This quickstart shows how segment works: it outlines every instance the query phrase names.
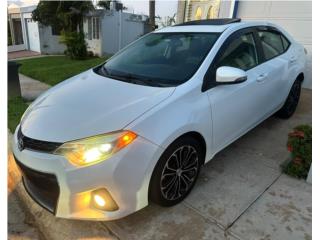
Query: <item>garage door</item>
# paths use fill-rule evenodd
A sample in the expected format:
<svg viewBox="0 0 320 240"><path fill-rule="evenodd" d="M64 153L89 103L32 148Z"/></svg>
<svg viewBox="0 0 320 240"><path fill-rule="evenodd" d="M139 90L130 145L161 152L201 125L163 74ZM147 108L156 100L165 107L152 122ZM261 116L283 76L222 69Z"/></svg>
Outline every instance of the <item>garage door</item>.
<svg viewBox="0 0 320 240"><path fill-rule="evenodd" d="M40 46L39 35L39 31L37 22L32 21L32 19L26 19L27 32L28 38L28 46L29 50L33 51L40 52Z"/></svg>
<svg viewBox="0 0 320 240"><path fill-rule="evenodd" d="M312 56L312 1L243 1L239 0L237 16L245 20L266 20L272 22L281 26L293 36L298 42L302 43L307 50L308 54L307 70L304 83L304 87L311 88L312 84L312 66L311 62Z"/></svg>

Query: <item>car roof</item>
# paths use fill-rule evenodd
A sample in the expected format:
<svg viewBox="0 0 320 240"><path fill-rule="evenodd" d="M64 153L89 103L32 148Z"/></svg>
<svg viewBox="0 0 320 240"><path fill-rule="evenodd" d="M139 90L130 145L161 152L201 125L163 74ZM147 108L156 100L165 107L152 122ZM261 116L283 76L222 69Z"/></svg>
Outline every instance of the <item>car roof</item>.
<svg viewBox="0 0 320 240"><path fill-rule="evenodd" d="M205 24L205 21L201 20L203 21L199 21L199 24L192 24L192 22L190 24L181 24L163 28L156 30L155 32L161 33L172 32L216 32L220 33L225 31L226 29L231 28L235 28L239 29L252 26L269 26L274 25L263 21L248 21L250 22L243 21L239 21L223 24L217 24L219 25L211 24ZM197 22L198 21L193 21L193 22ZM200 23L202 22L203 24Z"/></svg>

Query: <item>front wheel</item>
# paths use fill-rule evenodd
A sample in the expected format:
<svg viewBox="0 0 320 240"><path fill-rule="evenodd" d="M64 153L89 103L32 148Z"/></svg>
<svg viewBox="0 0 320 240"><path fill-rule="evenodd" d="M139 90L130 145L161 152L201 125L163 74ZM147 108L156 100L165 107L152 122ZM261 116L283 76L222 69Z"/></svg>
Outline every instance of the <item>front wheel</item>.
<svg viewBox="0 0 320 240"><path fill-rule="evenodd" d="M162 206L172 206L180 202L189 194L195 183L199 173L201 165L201 161L203 156L200 144L194 139L190 137L184 137L186 138L179 139L170 145L160 158L153 172L149 188L149 196L152 201Z"/></svg>
<svg viewBox="0 0 320 240"><path fill-rule="evenodd" d="M276 114L279 117L285 119L287 119L291 117L295 111L298 104L300 98L301 88L301 81L297 79L292 86L288 96L284 105Z"/></svg>

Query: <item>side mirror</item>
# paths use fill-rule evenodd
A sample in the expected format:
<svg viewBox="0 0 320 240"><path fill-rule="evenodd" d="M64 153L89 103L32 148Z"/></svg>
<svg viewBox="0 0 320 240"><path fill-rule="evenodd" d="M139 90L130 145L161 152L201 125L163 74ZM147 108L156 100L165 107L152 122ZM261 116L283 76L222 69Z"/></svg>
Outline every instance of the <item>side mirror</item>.
<svg viewBox="0 0 320 240"><path fill-rule="evenodd" d="M238 68L223 66L221 67L219 67L216 72L216 81L217 83L226 84L232 84L241 83L247 80L247 77L246 72Z"/></svg>

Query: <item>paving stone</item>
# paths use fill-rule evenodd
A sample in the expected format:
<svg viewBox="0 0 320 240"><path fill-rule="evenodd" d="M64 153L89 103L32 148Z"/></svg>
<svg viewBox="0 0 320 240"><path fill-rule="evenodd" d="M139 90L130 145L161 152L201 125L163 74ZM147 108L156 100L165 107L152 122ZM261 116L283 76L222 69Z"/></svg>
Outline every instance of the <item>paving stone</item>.
<svg viewBox="0 0 320 240"><path fill-rule="evenodd" d="M312 220L312 187L304 181L295 179L285 175L282 175L277 182L254 203L239 219L231 228L230 231L242 239L253 240L260 239L303 240L311 240Z"/></svg>
<svg viewBox="0 0 320 240"><path fill-rule="evenodd" d="M224 232L213 223L206 220L198 214L184 205L180 204L170 208L163 208L155 205L151 205L140 211L120 220L105 223L111 231L121 239L140 240L148 239L159 240L163 239L167 240L174 239L193 240L197 239L220 240L225 239Z"/></svg>
<svg viewBox="0 0 320 240"><path fill-rule="evenodd" d="M216 222L226 228L239 217L241 213L247 209L256 199L261 194L277 179L280 174L280 169L276 170L263 164L269 160L264 157L245 153L233 148L228 148L216 156L213 160L204 166L198 181L190 195L185 201L190 206L200 212L203 216Z"/></svg>

